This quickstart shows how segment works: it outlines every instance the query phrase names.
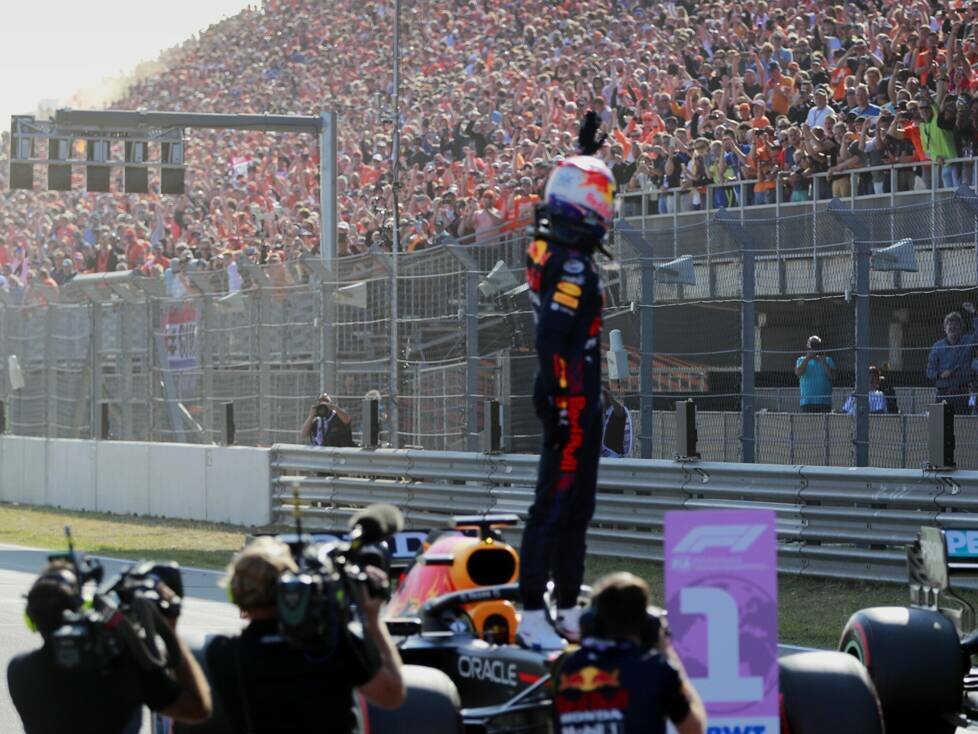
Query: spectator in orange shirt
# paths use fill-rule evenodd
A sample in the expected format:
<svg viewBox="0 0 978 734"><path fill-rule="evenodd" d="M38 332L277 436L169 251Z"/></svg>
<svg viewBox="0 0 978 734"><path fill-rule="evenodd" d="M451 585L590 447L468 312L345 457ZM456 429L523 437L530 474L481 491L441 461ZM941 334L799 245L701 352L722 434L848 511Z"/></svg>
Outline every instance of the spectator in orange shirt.
<svg viewBox="0 0 978 734"><path fill-rule="evenodd" d="M506 212L507 223L502 230L507 231L517 230L521 227L531 224L533 220L535 206L540 202L540 197L532 191L532 180L528 175L520 178L515 194Z"/></svg>
<svg viewBox="0 0 978 734"><path fill-rule="evenodd" d="M769 65L769 78L767 82L767 98L770 109L777 115L787 115L791 104L791 100L794 90L794 83L792 78L782 74L780 64L776 61L771 61Z"/></svg>
<svg viewBox="0 0 978 734"><path fill-rule="evenodd" d="M136 231L132 228L127 228L124 233L124 241L127 267L131 270L135 270L143 265L150 249L148 242L137 237Z"/></svg>

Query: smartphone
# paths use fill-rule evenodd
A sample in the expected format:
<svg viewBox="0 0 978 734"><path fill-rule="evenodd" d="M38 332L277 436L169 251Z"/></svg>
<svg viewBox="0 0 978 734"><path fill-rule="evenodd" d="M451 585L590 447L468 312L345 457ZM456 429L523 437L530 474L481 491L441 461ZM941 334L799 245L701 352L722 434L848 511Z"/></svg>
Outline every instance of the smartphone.
<svg viewBox="0 0 978 734"><path fill-rule="evenodd" d="M498 110L494 110L491 114L490 118L492 123L496 125L501 124L502 120L502 114Z"/></svg>

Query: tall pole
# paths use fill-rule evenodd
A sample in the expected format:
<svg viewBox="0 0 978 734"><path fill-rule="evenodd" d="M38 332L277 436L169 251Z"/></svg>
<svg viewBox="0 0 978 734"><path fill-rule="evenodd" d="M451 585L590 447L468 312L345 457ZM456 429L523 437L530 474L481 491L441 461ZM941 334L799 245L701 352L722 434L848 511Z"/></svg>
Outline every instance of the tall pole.
<svg viewBox="0 0 978 734"><path fill-rule="evenodd" d="M321 114L320 141L320 251L322 262L327 268L331 268L331 260L337 256L336 247L337 214L336 199L336 111L329 111Z"/></svg>
<svg viewBox="0 0 978 734"><path fill-rule="evenodd" d="M400 237L399 198L400 118L399 96L400 78L400 0L394 0L393 80L393 131L391 161L392 191L393 197L393 224L391 286L390 401L390 443L393 448L399 448L399 411L398 407L399 379L398 277L399 273Z"/></svg>
<svg viewBox="0 0 978 734"><path fill-rule="evenodd" d="M741 303L741 373L742 377L741 394L741 419L742 451L741 462L752 463L756 461L755 408L755 374L756 370L755 357L756 346L755 331L756 318L755 311L755 255L752 243L742 245L742 273L743 295Z"/></svg>
<svg viewBox="0 0 978 734"><path fill-rule="evenodd" d="M655 280L654 265L652 259L652 248L646 244L646 250L640 256L642 302L640 309L640 401L641 428L640 439L641 459L651 459L653 454L654 406L653 396L654 382L654 343L653 338L654 316Z"/></svg>
<svg viewBox="0 0 978 734"><path fill-rule="evenodd" d="M856 274L855 329L856 346L855 351L856 435L856 467L864 467L869 465L869 418L868 411L870 339L870 288L871 248L870 244L854 237Z"/></svg>

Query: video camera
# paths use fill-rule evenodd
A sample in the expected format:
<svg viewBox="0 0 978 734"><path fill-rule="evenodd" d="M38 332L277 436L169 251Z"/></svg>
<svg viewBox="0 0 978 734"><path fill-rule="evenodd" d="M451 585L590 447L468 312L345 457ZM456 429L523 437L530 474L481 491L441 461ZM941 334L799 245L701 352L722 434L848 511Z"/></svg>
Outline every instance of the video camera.
<svg viewBox="0 0 978 734"><path fill-rule="evenodd" d="M387 555L382 545L388 537L403 528L403 518L399 510L392 505L376 504L358 513L350 521L351 532L349 540L310 544L302 533L300 519L296 513L297 536L279 536L290 548L299 568L298 573L286 572L278 580L277 599L280 628L283 635L294 647L323 654L332 650L353 621L363 621L354 619L355 589L359 585L368 594L376 598L390 598L389 584L379 585L365 570L368 565L385 568Z"/></svg>
<svg viewBox="0 0 978 734"><path fill-rule="evenodd" d="M175 667L180 661L180 648L173 632L163 618L175 618L180 614L183 585L178 564L144 562L130 566L103 583L104 569L97 560L86 558L74 550L70 529L65 527L69 552L49 555L50 562L65 561L74 573L77 583L72 586L76 599L71 609L63 612L63 623L52 632L51 641L55 666L67 670L105 671L120 657L127 653L143 670L150 670ZM90 582L97 584L90 606L84 602L83 589ZM170 599L162 599L157 586L162 581L177 595Z"/></svg>

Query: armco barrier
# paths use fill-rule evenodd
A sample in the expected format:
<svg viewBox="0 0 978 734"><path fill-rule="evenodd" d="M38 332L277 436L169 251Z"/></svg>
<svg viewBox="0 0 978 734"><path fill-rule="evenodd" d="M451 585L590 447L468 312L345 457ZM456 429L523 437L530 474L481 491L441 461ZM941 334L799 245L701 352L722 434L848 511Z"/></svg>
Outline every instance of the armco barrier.
<svg viewBox="0 0 978 734"><path fill-rule="evenodd" d="M664 512L679 509L770 508L778 514L779 562L783 571L817 576L899 581L906 579L904 548L921 525L957 526L978 525L978 472L940 473L910 470L616 459L601 462L597 508L589 533L588 552L605 556L661 560ZM290 515L293 487L299 486L305 527L339 528L357 508L380 500L400 506L410 524L419 527L441 525L453 514L493 512L525 513L532 496L536 473L536 456L400 450L319 449L278 444L272 448L272 521L286 523Z"/></svg>
<svg viewBox="0 0 978 734"><path fill-rule="evenodd" d="M269 494L269 449L152 443L49 439L2 436L0 440L0 501L37 505L50 505L69 509L158 516L249 525L266 525L270 521Z"/></svg>
<svg viewBox="0 0 978 734"><path fill-rule="evenodd" d="M495 512L524 514L532 497L537 461L536 456L399 450L323 449L277 444L271 449L1 436L0 441L0 501L129 514L153 515L249 525L288 524L293 487L298 486L306 528L339 528L356 509L380 500L398 505L414 527L433 527L445 523L453 514ZM900 581L906 578L904 548L921 525L978 526L978 471L941 473L916 470L616 459L601 462L597 508L589 533L588 550L595 555L661 560L664 512L676 509L770 508L778 512L779 564L784 571L818 576Z"/></svg>

